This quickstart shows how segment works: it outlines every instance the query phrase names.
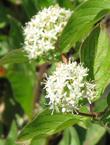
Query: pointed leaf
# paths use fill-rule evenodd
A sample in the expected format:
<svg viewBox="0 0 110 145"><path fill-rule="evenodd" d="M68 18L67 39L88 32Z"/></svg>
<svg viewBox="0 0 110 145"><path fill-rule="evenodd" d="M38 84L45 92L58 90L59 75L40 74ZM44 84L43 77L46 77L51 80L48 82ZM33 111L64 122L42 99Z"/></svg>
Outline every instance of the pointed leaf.
<svg viewBox="0 0 110 145"><path fill-rule="evenodd" d="M29 139L34 137L38 138L36 137L42 137L53 134L62 130L65 128L77 123L78 121L86 119L83 116L83 118L77 115L69 114L64 114L54 113L52 116L50 111L46 110L47 111L42 112L29 124L23 129L18 137L19 140L24 140Z"/></svg>
<svg viewBox="0 0 110 145"><path fill-rule="evenodd" d="M84 63L86 67L88 67L90 71L89 72L89 77L90 79L94 79L96 83L96 88L98 92L98 96L96 97L100 97L104 91L104 90L110 82L110 75L109 71L110 67L110 58L109 60L110 52L110 43L109 38L107 32L105 28L101 28L100 35L99 32L98 28L96 28L87 38L84 42L81 48L81 59L83 63Z"/></svg>
<svg viewBox="0 0 110 145"><path fill-rule="evenodd" d="M77 8L76 9L73 13L73 14L70 19L61 36L58 43L59 45L59 49L64 52L67 52L76 42L81 40L85 38L92 29L93 25L97 22L107 13L108 13L108 9L110 12L110 1L108 0L99 0L101 1L95 0L90 0L88 1L87 1L82 4Z"/></svg>
<svg viewBox="0 0 110 145"><path fill-rule="evenodd" d="M99 95L97 96L103 95L101 94L105 91L104 90L110 82L110 72L109 74L110 70L110 42L107 32L105 28L102 28L100 34L98 41L98 43L95 56L94 65L94 76L96 83L97 90Z"/></svg>
<svg viewBox="0 0 110 145"><path fill-rule="evenodd" d="M80 55L81 61L84 65L86 67L89 69L89 79L94 79L94 72L93 68L94 64L95 54L98 41L100 30L100 28L98 27L96 28L92 31L92 32L86 39L83 43L81 47Z"/></svg>

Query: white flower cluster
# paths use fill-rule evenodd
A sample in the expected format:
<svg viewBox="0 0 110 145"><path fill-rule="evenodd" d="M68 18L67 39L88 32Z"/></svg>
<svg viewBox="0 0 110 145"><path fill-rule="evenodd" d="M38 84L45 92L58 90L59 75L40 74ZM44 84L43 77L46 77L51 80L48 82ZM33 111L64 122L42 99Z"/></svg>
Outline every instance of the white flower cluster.
<svg viewBox="0 0 110 145"><path fill-rule="evenodd" d="M88 69L83 67L81 64L77 64L76 62L73 62L71 63L66 64L62 63L61 62L60 67L57 67L55 72L47 78L46 83L45 81L46 96L49 100L50 110L51 108L53 112L55 110L59 112L72 112L78 110L81 106L81 102L85 100L89 102L90 104L94 99L96 95L95 86L95 84L93 83L87 82L86 79L88 71Z"/></svg>
<svg viewBox="0 0 110 145"><path fill-rule="evenodd" d="M67 23L72 13L70 10L67 10L58 6L59 5L54 5L56 6L50 6L49 8L45 8L41 11L37 12L39 13L33 17L30 22L28 22L24 28L24 49L27 53L29 57L29 59L35 59L39 56L44 54L42 53L45 53L50 50L55 49L55 44L58 38L62 32L62 31Z"/></svg>

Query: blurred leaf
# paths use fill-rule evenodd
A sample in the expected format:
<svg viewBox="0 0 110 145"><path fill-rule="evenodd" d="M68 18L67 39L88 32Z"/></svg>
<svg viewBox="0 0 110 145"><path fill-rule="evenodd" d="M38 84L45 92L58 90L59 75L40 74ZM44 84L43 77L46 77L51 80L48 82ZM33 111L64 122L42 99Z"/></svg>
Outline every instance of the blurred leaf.
<svg viewBox="0 0 110 145"><path fill-rule="evenodd" d="M12 87L14 94L14 96L19 103L20 103L24 110L26 114L30 117L32 117L33 105L34 101L33 98L34 100L34 95L33 90L35 82L35 72L33 72L32 68L32 64L24 64L20 65L16 65L14 70L10 73L8 77L11 82Z"/></svg>
<svg viewBox="0 0 110 145"><path fill-rule="evenodd" d="M46 142L45 138L37 139L39 138L35 139L37 138L33 138L30 145L45 145L45 141Z"/></svg>
<svg viewBox="0 0 110 145"><path fill-rule="evenodd" d="M36 6L38 10L40 10L51 5L55 3L54 0L34 0L35 6Z"/></svg>
<svg viewBox="0 0 110 145"><path fill-rule="evenodd" d="M6 140L5 139L5 144L3 145L18 145L14 142L16 142L17 132L17 128L15 122L13 122L10 132Z"/></svg>
<svg viewBox="0 0 110 145"><path fill-rule="evenodd" d="M74 9L76 5L75 6L76 2L77 1L65 0L57 0L57 1L61 7L63 7L73 10Z"/></svg>
<svg viewBox="0 0 110 145"><path fill-rule="evenodd" d="M4 56L1 58L0 59L0 65L9 64L22 63L27 61L28 59L26 56L25 52L23 51L21 50L23 49L15 49L17 50L13 50L9 52Z"/></svg>
<svg viewBox="0 0 110 145"><path fill-rule="evenodd" d="M22 130L18 137L19 140L24 140L29 139L34 137L38 138L53 134L62 130L65 128L77 123L78 123L78 121L86 119L83 117L81 117L77 115L69 114L64 114L54 113L52 116L50 111L46 110L47 111L42 112L30 123Z"/></svg>
<svg viewBox="0 0 110 145"><path fill-rule="evenodd" d="M101 112L105 110L107 106L107 102L106 98L100 98L100 100L98 100L95 102L94 111L97 112Z"/></svg>
<svg viewBox="0 0 110 145"><path fill-rule="evenodd" d="M93 70L94 64L95 54L98 41L100 30L99 26L98 28L97 26L92 32L86 39L83 43L81 47L81 51L80 55L81 61L84 65L86 67L89 69L89 79L94 79L94 68Z"/></svg>
<svg viewBox="0 0 110 145"><path fill-rule="evenodd" d="M70 19L61 36L58 43L59 45L59 49L62 51L66 52L78 41L82 40L92 29L93 25L103 17L108 11L103 11L106 10L110 10L110 1L108 0L99 0L101 1L95 0L90 0L83 3L77 8L76 9ZM101 13L100 14L100 15L97 14Z"/></svg>
<svg viewBox="0 0 110 145"><path fill-rule="evenodd" d="M105 133L106 131L104 128L97 124L91 124L93 125L89 128L88 128L85 141L84 141L83 145L96 145Z"/></svg>
<svg viewBox="0 0 110 145"><path fill-rule="evenodd" d="M110 67L110 58L109 60L110 52L110 44L109 37L108 37L106 29L103 27L101 30L99 37L97 46L96 51L94 63L94 75L96 83L96 88L98 92L98 97L100 97L100 96L104 91L104 90L106 87L110 82L110 75L109 71Z"/></svg>
<svg viewBox="0 0 110 145"><path fill-rule="evenodd" d="M7 53L9 49L8 37L4 35L0 35L0 57Z"/></svg>
<svg viewBox="0 0 110 145"><path fill-rule="evenodd" d="M8 18L10 25L10 30L9 39L11 49L12 48L16 48L14 49L19 48L20 48L22 43L23 43L23 35L22 26L20 22L16 19L13 17L9 15L8 14Z"/></svg>
<svg viewBox="0 0 110 145"><path fill-rule="evenodd" d="M22 3L20 2L23 0L8 0L11 2L17 5Z"/></svg>
<svg viewBox="0 0 110 145"><path fill-rule="evenodd" d="M0 29L4 28L6 26L6 22L0 22Z"/></svg>
<svg viewBox="0 0 110 145"><path fill-rule="evenodd" d="M107 97L107 103L110 107L110 92L109 95Z"/></svg>
<svg viewBox="0 0 110 145"><path fill-rule="evenodd" d="M74 129L76 128L71 127L66 129L65 130L63 134L63 137L59 145L80 145L80 143L78 135L76 130Z"/></svg>
<svg viewBox="0 0 110 145"><path fill-rule="evenodd" d="M22 0L22 5L28 17L29 18L30 18L37 13L37 6L35 6L34 0Z"/></svg>
<svg viewBox="0 0 110 145"><path fill-rule="evenodd" d="M5 140L1 139L0 140L0 145L5 145Z"/></svg>
<svg viewBox="0 0 110 145"><path fill-rule="evenodd" d="M8 22L7 15L8 14L10 13L9 9L5 7L2 5L0 5L0 23L3 22L5 23Z"/></svg>

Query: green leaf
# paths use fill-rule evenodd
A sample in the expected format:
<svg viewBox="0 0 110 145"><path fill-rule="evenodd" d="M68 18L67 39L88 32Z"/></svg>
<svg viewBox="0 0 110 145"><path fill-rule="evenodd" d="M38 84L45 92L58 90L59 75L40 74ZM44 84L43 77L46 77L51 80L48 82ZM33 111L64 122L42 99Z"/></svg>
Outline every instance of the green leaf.
<svg viewBox="0 0 110 145"><path fill-rule="evenodd" d="M106 132L105 128L104 128L97 124L92 124L90 128L89 127L86 135L86 138L83 144L84 145L96 145L105 133Z"/></svg>
<svg viewBox="0 0 110 145"><path fill-rule="evenodd" d="M89 79L94 79L96 83L96 88L98 92L97 97L100 97L109 83L110 83L110 73L107 72L109 72L110 64L110 58L109 60L110 52L110 45L109 38L107 32L107 31L104 27L102 28L101 29L99 34L99 28L94 29L94 30L87 38L82 45L81 50L81 59L85 66L89 68Z"/></svg>
<svg viewBox="0 0 110 145"><path fill-rule="evenodd" d="M57 1L61 7L63 7L73 10L75 8L76 2L77 1L65 0L57 0Z"/></svg>
<svg viewBox="0 0 110 145"><path fill-rule="evenodd" d="M53 1L55 0L34 0L34 3L38 10L40 10L46 7L48 7L56 2Z"/></svg>
<svg viewBox="0 0 110 145"><path fill-rule="evenodd" d="M76 9L73 13L73 14L70 19L61 36L58 43L59 45L59 49L64 52L66 52L78 41L80 41L85 38L92 29L93 25L101 19L108 11L104 11L106 10L110 10L110 1L108 0L99 0L101 1L95 0L90 0L83 3L77 8Z"/></svg>
<svg viewBox="0 0 110 145"><path fill-rule="evenodd" d="M8 0L11 2L16 5L22 4L21 3L22 0L16 0L18 1L14 0Z"/></svg>
<svg viewBox="0 0 110 145"><path fill-rule="evenodd" d="M13 50L9 52L4 56L1 58L0 59L0 65L8 64L21 63L26 62L28 59L24 51L21 50L23 49L15 49L17 50Z"/></svg>
<svg viewBox="0 0 110 145"><path fill-rule="evenodd" d="M59 145L80 145L79 137L78 136L77 132L74 127L70 127L66 129L65 130L63 134L63 138L60 143Z"/></svg>
<svg viewBox="0 0 110 145"><path fill-rule="evenodd" d="M5 7L2 5L0 5L0 24L2 22L7 23L8 22L7 15L8 14L10 13L9 9Z"/></svg>
<svg viewBox="0 0 110 145"><path fill-rule="evenodd" d="M8 37L3 35L0 35L0 57L4 55L8 52L9 48Z"/></svg>
<svg viewBox="0 0 110 145"><path fill-rule="evenodd" d="M44 138L39 138L41 139L35 138L33 138L30 145L45 145L46 139Z"/></svg>
<svg viewBox="0 0 110 145"><path fill-rule="evenodd" d="M10 47L15 49L20 48L23 42L23 32L21 23L16 19L10 15L8 15L8 20L10 24L10 28L9 41Z"/></svg>
<svg viewBox="0 0 110 145"><path fill-rule="evenodd" d="M107 102L106 98L100 98L100 100L98 100L95 102L94 111L97 112L102 112L106 109L108 105L107 106Z"/></svg>
<svg viewBox="0 0 110 145"><path fill-rule="evenodd" d="M109 89L108 92L107 101L107 103L110 107L110 91L109 93L110 88L107 89Z"/></svg>
<svg viewBox="0 0 110 145"><path fill-rule="evenodd" d="M102 116L100 120L100 122L109 132L110 126L110 107L106 108L106 109Z"/></svg>
<svg viewBox="0 0 110 145"><path fill-rule="evenodd" d="M7 138L5 141L5 144L3 145L18 145L14 142L16 142L17 134L17 128L15 122L13 122L11 129Z"/></svg>
<svg viewBox="0 0 110 145"><path fill-rule="evenodd" d="M89 75L88 79L94 79L94 68L93 70L94 65L94 61L96 49L98 41L100 30L99 26L98 28L97 26L92 32L86 39L83 43L81 47L80 55L81 61L84 65L86 67L89 69Z"/></svg>
<svg viewBox="0 0 110 145"><path fill-rule="evenodd" d="M35 7L34 0L29 1L31 0L22 0L22 5L28 17L29 18L30 18L34 15L35 15L37 11L37 7Z"/></svg>
<svg viewBox="0 0 110 145"><path fill-rule="evenodd" d="M0 141L0 145L5 145L5 140L1 139Z"/></svg>
<svg viewBox="0 0 110 145"><path fill-rule="evenodd" d="M109 71L110 67L110 43L109 38L107 32L108 31L104 28L102 28L99 36L97 47L95 56L94 65L94 76L96 83L96 88L98 92L98 96L100 96L104 91L107 86L110 82L110 75Z"/></svg>
<svg viewBox="0 0 110 145"><path fill-rule="evenodd" d="M84 119L85 121L85 118L83 117L81 117L77 115L69 114L65 114L55 113L52 115L50 111L46 110L47 111L42 112L30 123L23 129L18 137L19 140L24 140L29 139L34 137L38 138L44 136L42 137L56 133L74 124L78 123L78 121L80 121Z"/></svg>
<svg viewBox="0 0 110 145"><path fill-rule="evenodd" d="M32 117L33 107L33 103L35 98L34 97L33 88L35 84L35 72L32 67L34 65L32 64L24 63L26 64L18 65L16 64L15 68L11 68L11 72L9 73L8 77L11 83L13 91L14 96L16 99L20 104L24 110L24 111L28 116L29 117L31 118Z"/></svg>

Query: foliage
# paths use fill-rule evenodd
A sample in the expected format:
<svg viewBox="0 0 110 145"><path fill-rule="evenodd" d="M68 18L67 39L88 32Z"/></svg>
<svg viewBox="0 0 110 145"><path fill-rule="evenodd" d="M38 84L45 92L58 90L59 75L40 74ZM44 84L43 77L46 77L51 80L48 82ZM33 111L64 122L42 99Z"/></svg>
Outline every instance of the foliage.
<svg viewBox="0 0 110 145"><path fill-rule="evenodd" d="M110 123L110 85L109 87L110 79L110 29L110 0L35 0L1 0L0 3L0 145L13 145L25 142L25 144L34 145L97 145L104 145L109 144L108 142ZM41 85L44 77L44 72L49 74L55 70L55 65L61 61L66 63L69 56L75 61L83 63L83 65L89 69L87 80L95 82L97 95L93 104L85 105L83 101L84 106L72 114L68 113L53 112L49 111L48 102L50 101L45 99L44 85ZM45 56L45 61L43 58L39 60L29 60L25 51L23 51L23 44L24 40L23 35L23 27L27 21L29 21L31 17L44 8L57 3L62 7L67 9L71 9L73 13L68 22L61 35L58 39L56 44L56 48L53 55L50 53Z"/></svg>

